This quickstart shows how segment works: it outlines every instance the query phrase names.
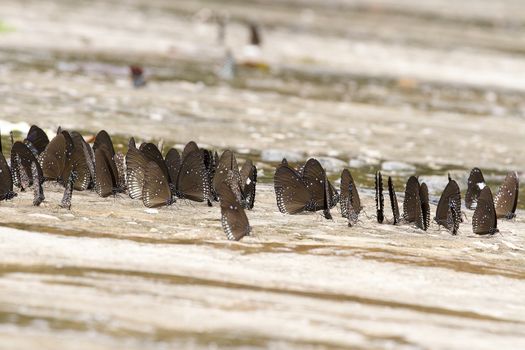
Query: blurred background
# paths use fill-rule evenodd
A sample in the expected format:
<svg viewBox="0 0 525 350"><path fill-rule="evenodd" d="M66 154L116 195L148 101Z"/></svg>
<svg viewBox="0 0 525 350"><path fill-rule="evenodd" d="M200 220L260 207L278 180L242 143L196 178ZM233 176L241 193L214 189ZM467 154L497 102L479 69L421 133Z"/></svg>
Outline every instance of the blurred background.
<svg viewBox="0 0 525 350"><path fill-rule="evenodd" d="M124 148L131 134L141 140L164 140L168 147L192 141L218 149L230 148L259 160L260 180L271 181L272 165L284 156L295 162L311 156L321 157L331 176L337 175L343 165L354 167L360 182L371 184L373 170L412 172L431 176L452 172L464 182L471 166L481 166L489 181L501 181L507 170L523 170L525 152L519 152L524 138L525 5L519 0L484 1L400 0L169 1L165 0L93 1L67 0L59 1L3 0L0 5L0 124L4 137L11 128L25 133L32 122L51 132L59 125L90 135L105 127ZM431 192L445 185L445 179L433 187L430 180Z"/></svg>

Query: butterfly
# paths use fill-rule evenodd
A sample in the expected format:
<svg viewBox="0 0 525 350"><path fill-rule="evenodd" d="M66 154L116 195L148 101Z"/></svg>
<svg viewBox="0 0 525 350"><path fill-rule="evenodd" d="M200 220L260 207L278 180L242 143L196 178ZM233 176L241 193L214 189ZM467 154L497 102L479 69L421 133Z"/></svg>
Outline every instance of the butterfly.
<svg viewBox="0 0 525 350"><path fill-rule="evenodd" d="M11 199L17 195L13 190L13 183L11 171L7 162L2 152L2 144L0 139L0 200L7 200Z"/></svg>
<svg viewBox="0 0 525 350"><path fill-rule="evenodd" d="M331 218L329 210L335 201L329 197L336 195L333 189L329 184L324 170L318 161L312 158L299 171L284 163L282 163L277 167L274 178L274 186L276 194L277 206L282 213L295 214L305 211L312 211L323 210L324 217L328 219Z"/></svg>
<svg viewBox="0 0 525 350"><path fill-rule="evenodd" d="M115 154L114 146L110 136L109 135L105 130L100 130L95 137L95 140L93 146L93 152L94 152L100 147L104 144L107 148L108 153L111 159Z"/></svg>
<svg viewBox="0 0 525 350"><path fill-rule="evenodd" d="M358 215L362 209L358 192L353 179L348 169L344 169L341 174L340 191L340 201L341 213L344 218L348 218L350 210L352 210Z"/></svg>
<svg viewBox="0 0 525 350"><path fill-rule="evenodd" d="M34 190L34 199L33 204L36 206L40 205L45 198L43 193L43 189L42 185L44 181L43 172L41 167L36 157L26 144L18 141L13 144L11 151L11 158L13 178L17 178L18 185L22 191L26 188L33 186Z"/></svg>
<svg viewBox="0 0 525 350"><path fill-rule="evenodd" d="M208 175L204 160L203 153L199 150L193 150L186 154L182 159L178 156L178 152L170 150L166 157L166 162L172 183L172 188L176 196L183 199L188 199L193 201L202 202L210 199L210 193L211 193Z"/></svg>
<svg viewBox="0 0 525 350"><path fill-rule="evenodd" d="M144 172L144 179L145 177L142 193L142 199L145 206L149 208L157 207L166 205L170 205L174 202L168 179L161 168L159 166L157 162L153 161L149 161Z"/></svg>
<svg viewBox="0 0 525 350"><path fill-rule="evenodd" d="M347 200L347 214L348 226L351 227L355 225L358 221L358 213L354 207L352 203L354 195L353 188L355 187L351 184L350 183L349 190L349 196Z"/></svg>
<svg viewBox="0 0 525 350"><path fill-rule="evenodd" d="M163 157L161 152L155 144L151 143L142 143L139 149L142 153L148 160L153 161L157 164L159 168L167 179L169 184L173 181L170 177L166 163Z"/></svg>
<svg viewBox="0 0 525 350"><path fill-rule="evenodd" d="M217 165L218 160L218 156L216 152L215 153L208 149L200 148L203 155L204 163L207 173L208 186L210 189L210 195L208 199L208 206L212 206L212 200L218 201L218 197L212 185L215 172Z"/></svg>
<svg viewBox="0 0 525 350"><path fill-rule="evenodd" d="M378 223L382 223L384 219L384 204L383 189L382 176L380 171L377 171L375 175L375 197L376 207L377 219Z"/></svg>
<svg viewBox="0 0 525 350"><path fill-rule="evenodd" d="M238 164L234 153L230 150L225 150L220 157L217 164L214 176L212 181L212 185L215 190L224 182L228 179L228 171L238 172Z"/></svg>
<svg viewBox="0 0 525 350"><path fill-rule="evenodd" d="M170 184L170 175L167 164L157 146L151 143L143 143L137 150L134 138L130 138L128 145L128 151L126 155L126 173L128 192L129 196L133 199L142 199L144 205L149 208L170 205L175 202Z"/></svg>
<svg viewBox="0 0 525 350"><path fill-rule="evenodd" d="M251 160L246 160L241 168L240 173L241 184L243 185L242 192L242 204L243 208L250 210L254 207L256 191L257 175L257 169Z"/></svg>
<svg viewBox="0 0 525 350"><path fill-rule="evenodd" d="M217 164L218 155L209 150L200 147L193 141L189 141L185 146L182 153L182 160L183 162L186 156L193 152L202 152L202 157L206 171L206 175L207 187L209 191L207 200L208 206L212 207L212 200L218 199L213 184L214 175Z"/></svg>
<svg viewBox="0 0 525 350"><path fill-rule="evenodd" d="M124 192L126 187L125 176L120 173L124 171L124 156L116 154L113 143L110 136L105 130L102 130L97 133L92 149L95 156L95 175L96 179L95 187L98 193L101 197L105 197L115 193ZM97 150L103 150L99 153L98 160L101 162L97 165ZM100 176L101 180L97 180ZM117 166L117 160L119 163ZM101 195L102 192L105 195Z"/></svg>
<svg viewBox="0 0 525 350"><path fill-rule="evenodd" d="M455 180L450 179L440 198L438 204L436 211L436 215L434 219L438 225L443 226L455 235L457 233L461 219L461 195L459 186Z"/></svg>
<svg viewBox="0 0 525 350"><path fill-rule="evenodd" d="M400 223L400 213L397 198L394 187L393 182L391 177L389 175L388 182L388 189L391 206L393 215L393 224L395 225Z"/></svg>
<svg viewBox="0 0 525 350"><path fill-rule="evenodd" d="M229 240L239 240L250 233L251 229L247 216L243 208L232 191L229 185L224 182L216 187L219 198L221 209L221 224Z"/></svg>
<svg viewBox="0 0 525 350"><path fill-rule="evenodd" d="M430 224L430 213L429 196L428 189L427 185L423 182L420 186L420 195L421 209L423 226L422 229L426 231L428 228Z"/></svg>
<svg viewBox="0 0 525 350"><path fill-rule="evenodd" d="M69 173L72 169L73 165L71 161L71 157L74 147L74 143L70 133L59 128L59 131L55 137L49 142L44 151L40 154L39 159L42 167L44 179L47 180L55 180L64 185L69 177Z"/></svg>
<svg viewBox="0 0 525 350"><path fill-rule="evenodd" d="M327 178L326 173L319 161L311 157L305 164L302 170L302 178L308 190L311 194L314 202L315 210L323 210L323 214L326 219L332 219L330 212L330 208L334 207L336 201L334 198L336 195L334 188L329 182Z"/></svg>
<svg viewBox="0 0 525 350"><path fill-rule="evenodd" d="M169 149L165 157L165 163L168 170L168 172L170 179L173 193L174 191L175 193L175 184L172 182L176 182L182 162L180 154L175 148L170 148L172 149Z"/></svg>
<svg viewBox="0 0 525 350"><path fill-rule="evenodd" d="M461 215L461 211L460 207L458 207L456 202L455 202L451 200L449 202L448 208L449 207L447 214L447 225L449 229L452 233L453 235L457 235L459 229L459 225L462 220Z"/></svg>
<svg viewBox="0 0 525 350"><path fill-rule="evenodd" d="M465 204L466 208L471 209L475 209L477 200L480 194L482 189L486 186L484 178L482 173L479 168L473 168L470 173L467 184L467 189L465 197Z"/></svg>
<svg viewBox="0 0 525 350"><path fill-rule="evenodd" d="M95 173L94 155L91 147L78 132L72 131L70 134L74 145L70 160L72 165L72 168L75 172L73 185L73 189L80 191L86 190L94 185ZM71 177L69 177L68 180L67 185L70 183Z"/></svg>
<svg viewBox="0 0 525 350"><path fill-rule="evenodd" d="M119 192L118 175L118 170L110 154L110 151L106 145L99 145L95 150L95 187L97 194L101 197L107 197L116 193Z"/></svg>
<svg viewBox="0 0 525 350"><path fill-rule="evenodd" d="M35 180L40 181L43 177L43 172L35 156L28 146L22 142L16 141L13 145L11 151L11 170L13 173L17 187L20 187L22 191L26 188L33 186ZM33 178L32 167L33 163L37 163L37 177Z"/></svg>
<svg viewBox="0 0 525 350"><path fill-rule="evenodd" d="M36 157L44 151L48 144L49 140L46 133L42 129L35 125L32 125L29 130L24 142L33 153Z"/></svg>
<svg viewBox="0 0 525 350"><path fill-rule="evenodd" d="M406 185L405 192L405 197L403 203L403 217L405 221L409 222L414 222L418 228L425 230L425 220L422 207L422 202L420 197L421 193L419 181L416 176L411 176L408 180Z"/></svg>
<svg viewBox="0 0 525 350"><path fill-rule="evenodd" d="M246 160L239 172L239 170L237 161L234 152L227 150L222 154L217 163L212 183L214 188L224 182L230 185L231 188L243 208L251 210L254 206L257 177L257 169L251 160Z"/></svg>
<svg viewBox="0 0 525 350"><path fill-rule="evenodd" d="M506 177L503 183L496 194L494 200L496 215L499 218L505 218L510 219L515 217L515 213L517 205L519 189L519 178L517 172L509 172Z"/></svg>
<svg viewBox="0 0 525 350"><path fill-rule="evenodd" d="M306 211L315 211L315 204L312 195L306 186L300 173L287 164L281 163L276 169L274 177L274 186L278 208L281 213L296 214Z"/></svg>
<svg viewBox="0 0 525 350"><path fill-rule="evenodd" d="M192 152L196 151L199 152L200 150L200 149L196 143L197 142L191 141L185 145L185 146L182 153L182 160Z"/></svg>
<svg viewBox="0 0 525 350"><path fill-rule="evenodd" d="M489 187L487 186L482 189L480 194L477 200L477 205L473 215L472 222L473 231L475 234L482 235L488 234L492 235L500 231L497 228L497 218L492 193Z"/></svg>
<svg viewBox="0 0 525 350"><path fill-rule="evenodd" d="M136 146L134 138L130 138L128 145L128 150L125 158L126 168L126 178L128 195L133 199L142 199L142 193L144 185L145 175L145 171L148 161L146 157ZM167 155L166 159L169 157Z"/></svg>

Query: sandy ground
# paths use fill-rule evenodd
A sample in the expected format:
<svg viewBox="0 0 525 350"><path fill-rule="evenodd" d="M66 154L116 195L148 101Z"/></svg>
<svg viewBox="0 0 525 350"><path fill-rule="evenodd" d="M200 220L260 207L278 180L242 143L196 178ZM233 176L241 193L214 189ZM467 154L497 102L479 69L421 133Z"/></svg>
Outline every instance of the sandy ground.
<svg viewBox="0 0 525 350"><path fill-rule="evenodd" d="M523 226L521 219L500 223L501 234L491 238L475 237L468 222L461 225L460 234L455 237L435 226L425 233L409 226L380 225L363 215L359 224L350 229L334 210L334 221L326 221L316 214L291 216L278 214L271 185L261 185L258 189L256 209L248 214L254 232L241 243L226 242L220 224L218 207L209 208L202 204L179 203L172 207L151 211L129 198L99 199L92 193L77 193L71 212L57 207L61 193L48 187L47 201L42 208L32 208L30 194L24 194L0 208L5 227L0 230L2 260L0 296L3 322L0 328L1 343L30 348L37 342L45 348L74 347L80 342L89 348L112 348L120 344L133 348L173 346L235 348L244 346L258 348L346 348L350 347L439 348L493 348L494 344L510 348L519 348L524 345L525 323L525 306L521 303L525 277ZM374 202L366 195L365 205L370 214Z"/></svg>
<svg viewBox="0 0 525 350"><path fill-rule="evenodd" d="M122 145L130 135L179 147L190 139L216 149L230 148L257 161L262 181L271 181L273 163L282 154L301 161L310 156L324 157L332 177L352 163L369 217L374 212L369 175L386 161L399 161L425 175L435 196L450 169L463 188L469 167L480 166L496 181L507 170L524 171L525 153L520 151L525 134L524 76L525 6L521 1L343 1L170 1L17 1L7 0L0 2L0 129L25 131L34 122L51 132L59 125L91 134L104 127ZM0 348L96 349L133 348L328 348L525 348L525 240L521 209L516 220L499 222L501 234L486 238L474 236L467 221L456 238L434 226L426 234L408 226L379 225L364 214L356 228L348 228L336 211L332 222L315 215L286 216L278 213L271 184L260 184L254 211L248 213L254 234L239 243L227 242L220 226L219 208L182 202L154 213L126 197L101 199L88 192L75 194L71 212L58 208L60 189L46 184L46 201L39 209L31 206L31 194L23 193L9 203L0 203ZM240 62L245 62L246 20L255 20L264 26L260 69L241 67L234 81L220 81L216 75L228 46ZM130 88L126 65L137 62L145 65L149 83L145 89ZM228 16L226 44L217 44L214 17ZM410 171L395 172L398 191Z"/></svg>

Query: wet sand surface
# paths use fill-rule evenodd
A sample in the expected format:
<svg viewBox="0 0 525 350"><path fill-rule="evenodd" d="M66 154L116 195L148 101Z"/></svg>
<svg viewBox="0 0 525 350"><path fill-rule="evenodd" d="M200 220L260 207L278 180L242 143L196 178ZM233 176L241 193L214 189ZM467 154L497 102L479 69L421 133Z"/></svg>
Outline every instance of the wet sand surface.
<svg viewBox="0 0 525 350"><path fill-rule="evenodd" d="M55 184L45 184L46 201L38 208L32 207L32 193L21 193L13 201L0 203L0 349L273 348L277 349L412 348L525 348L525 229L521 208L515 220L498 222L501 234L483 238L472 234L470 210L456 237L434 225L425 233L407 225L375 224L371 175L377 168L394 177L400 202L407 175L417 172L429 185L434 205L450 171L464 191L469 167L482 166L494 192L507 170L523 171L525 153L520 151L525 134L524 73L525 5L519 1L482 2L418 1L241 1L127 1L118 5L108 1L4 1L0 2L0 124L5 153L9 149L6 131L14 128L17 139L35 122L52 134L58 125L90 135L103 128L112 134L118 150L124 151L129 135L144 141L164 141L165 149L194 140L206 147L235 150L241 159L253 158L260 170L255 209L247 213L254 232L238 244L227 241L220 225L220 207L180 201L168 208L148 210L125 195L102 199L92 192L74 192L72 211L57 207L63 191ZM272 185L273 168L283 155L296 162L320 156L333 180L350 163L367 212L352 229L335 209L333 222L316 214L289 216L278 213ZM217 76L226 48L216 42L216 26L211 19L214 14L230 13L226 44L242 64L247 34L243 20L252 19L264 25L262 54L256 67L240 66L236 79L222 82ZM143 90L130 87L126 65L137 62L145 66L149 84ZM387 166L389 161L403 162L402 167ZM387 218L392 218L386 198Z"/></svg>

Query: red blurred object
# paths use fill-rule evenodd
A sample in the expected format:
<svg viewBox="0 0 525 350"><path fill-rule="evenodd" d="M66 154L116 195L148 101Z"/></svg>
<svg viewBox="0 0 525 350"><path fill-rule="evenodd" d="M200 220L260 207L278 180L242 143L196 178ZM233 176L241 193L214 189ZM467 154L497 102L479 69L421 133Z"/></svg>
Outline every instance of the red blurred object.
<svg viewBox="0 0 525 350"><path fill-rule="evenodd" d="M137 65L133 65L129 66L131 78L133 83L134 87L142 87L146 85L146 81L144 75L144 71L142 67Z"/></svg>

